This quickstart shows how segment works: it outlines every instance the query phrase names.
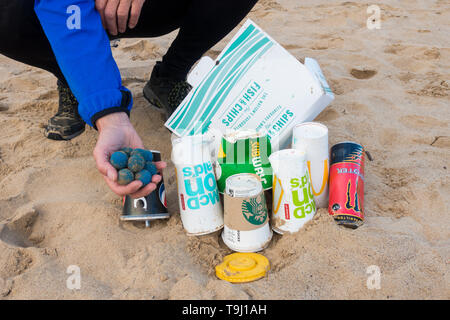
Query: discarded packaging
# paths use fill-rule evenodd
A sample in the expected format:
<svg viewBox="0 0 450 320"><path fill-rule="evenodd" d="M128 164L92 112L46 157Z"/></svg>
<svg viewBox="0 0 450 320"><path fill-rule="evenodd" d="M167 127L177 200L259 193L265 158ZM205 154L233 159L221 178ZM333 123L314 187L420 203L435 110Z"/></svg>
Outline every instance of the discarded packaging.
<svg viewBox="0 0 450 320"><path fill-rule="evenodd" d="M261 254L253 253L234 253L224 257L224 261L215 268L217 277L223 280L234 283L241 283L254 281L264 277L270 268L269 260Z"/></svg>
<svg viewBox="0 0 450 320"><path fill-rule="evenodd" d="M257 174L261 179L262 184L264 191L272 188L272 172L270 163L268 158L271 153L271 146L266 134L252 130L239 130L224 135L220 147L218 154L218 158L216 166L216 175L219 192L223 193L225 189L225 183L227 178L235 174L244 173L250 173Z"/></svg>
<svg viewBox="0 0 450 320"><path fill-rule="evenodd" d="M302 150L306 152L306 158L310 176L312 190L317 208L324 208L328 207L328 192L329 162L328 135L328 129L325 125L315 122L307 122L295 126L293 130L292 148Z"/></svg>
<svg viewBox="0 0 450 320"><path fill-rule="evenodd" d="M355 229L364 223L364 217L364 148L360 144L353 142L344 142L334 145L331 149L330 184L330 193L328 210L338 224Z"/></svg>
<svg viewBox="0 0 450 320"><path fill-rule="evenodd" d="M123 212L120 218L123 221L144 221L149 228L151 220L164 219L168 219L170 215L167 210L165 187L163 179L162 178L154 191L145 197L142 197L137 199L133 199L129 196L124 196L124 201ZM153 162L161 161L161 155L159 151L153 150L149 150L153 153Z"/></svg>
<svg viewBox="0 0 450 320"><path fill-rule="evenodd" d="M270 228L267 208L260 177L254 174L243 173L231 176L227 178L224 196L224 215L225 223L222 235L223 241L230 249L240 252L256 252L264 249L269 243L273 234Z"/></svg>
<svg viewBox="0 0 450 320"><path fill-rule="evenodd" d="M292 131L295 124L313 120L334 98L318 64L314 59L305 58L304 65L299 61L253 22L247 21L213 63L209 57L204 57L193 70L189 79L194 87L164 125L177 135L182 136L206 133L211 128L219 130L224 134L229 130L253 129L266 132L274 151L287 147L291 141Z"/></svg>
<svg viewBox="0 0 450 320"><path fill-rule="evenodd" d="M210 233L219 230L223 227L223 213L216 181L211 160L210 147L211 139L203 135L196 135L172 139L172 161L175 165L179 200L179 205L182 223L188 235L201 235Z"/></svg>
<svg viewBox="0 0 450 320"><path fill-rule="evenodd" d="M316 207L312 192L308 171L306 167L306 156L304 151L293 149L285 149L273 153L269 158L272 165L274 175L273 180L273 199L271 224L274 231L281 234L288 232L293 233L298 231L304 224L312 219L316 212Z"/></svg>

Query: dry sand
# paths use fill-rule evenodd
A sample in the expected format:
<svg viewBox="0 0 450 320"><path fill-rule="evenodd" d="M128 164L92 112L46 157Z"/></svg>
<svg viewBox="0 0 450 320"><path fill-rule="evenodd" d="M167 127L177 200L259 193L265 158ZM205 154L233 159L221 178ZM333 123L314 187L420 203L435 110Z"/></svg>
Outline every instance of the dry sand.
<svg viewBox="0 0 450 320"><path fill-rule="evenodd" d="M43 126L57 108L56 79L49 73L0 57L0 299L64 298L87 299L134 298L141 299L315 299L423 299L450 298L449 272L450 254L450 178L449 84L450 74L450 6L447 1L377 1L381 9L381 30L366 29L367 7L372 3L317 0L261 1L249 16L300 60L307 56L318 60L336 96L335 101L317 118L330 128L330 145L343 140L353 140L364 144L374 160L366 162L365 205L367 222L356 231L338 227L322 208L309 226L295 235L275 236L269 248L262 252L271 261L272 269L266 278L248 284L234 285L217 279L213 273L214 267L229 251L216 234L196 238L185 236L179 215L173 164L165 171L169 208L173 214L169 221L153 222L151 229L144 229L141 224L120 223L121 200L109 190L96 170L92 156L97 134L91 127L81 136L69 142L54 142L43 137ZM163 126L163 116L151 111L141 92L154 64L164 53L175 33L158 39L124 39L113 50L126 85L134 92L135 104L131 118L147 147L161 150L164 160L170 160L170 134ZM81 290L66 289L67 267L76 264L81 270ZM381 269L381 289L368 290L366 268L375 264ZM237 29L207 54L215 58Z"/></svg>

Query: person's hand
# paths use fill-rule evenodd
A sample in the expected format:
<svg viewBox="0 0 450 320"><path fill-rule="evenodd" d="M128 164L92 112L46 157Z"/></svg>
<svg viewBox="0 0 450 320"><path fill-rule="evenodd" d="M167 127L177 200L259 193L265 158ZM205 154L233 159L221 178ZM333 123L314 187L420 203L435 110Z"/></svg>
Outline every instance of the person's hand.
<svg viewBox="0 0 450 320"><path fill-rule="evenodd" d="M112 153L125 147L138 148L144 148L143 143L130 122L126 113L122 112L112 113L100 118L95 122L99 132L97 143L93 153L96 163L98 169L103 176L110 189L119 196L129 195L134 198L139 198L147 195L156 189L156 185L161 181L162 177L159 175L154 175L151 182L142 189L142 181L134 181L125 186L117 184L117 170L110 164L109 160ZM157 169L160 171L166 167L166 162L159 161L155 163Z"/></svg>
<svg viewBox="0 0 450 320"><path fill-rule="evenodd" d="M95 0L95 6L101 17L104 28L109 31L110 34L116 36L118 32L123 33L126 31L128 21L128 27L132 29L137 25L143 5L146 0Z"/></svg>

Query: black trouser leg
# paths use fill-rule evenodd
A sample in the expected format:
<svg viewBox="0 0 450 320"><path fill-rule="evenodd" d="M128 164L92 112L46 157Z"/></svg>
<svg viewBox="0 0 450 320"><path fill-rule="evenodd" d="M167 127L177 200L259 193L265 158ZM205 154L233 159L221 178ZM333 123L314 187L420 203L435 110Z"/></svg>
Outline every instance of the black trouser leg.
<svg viewBox="0 0 450 320"><path fill-rule="evenodd" d="M49 42L47 39L33 8L34 4L34 0L0 0L0 53L14 60L36 67L44 69L52 73L62 82L67 85L66 81L57 63Z"/></svg>
<svg viewBox="0 0 450 320"><path fill-rule="evenodd" d="M200 0L193 0L190 5L182 23L178 35L163 58L163 73L179 78L184 78L187 74L193 65L203 54L217 43L231 31L248 13L258 0L230 0L222 1Z"/></svg>
<svg viewBox="0 0 450 320"><path fill-rule="evenodd" d="M163 58L162 71L168 76L175 78L185 78L192 65L210 48L216 44L240 22L255 4L257 0L150 0L145 2L138 24L134 29L129 30L113 38L144 37L157 37L181 28L178 35ZM51 72L65 84L65 79L57 63L49 43L41 27L33 8L35 0L0 0L0 53L13 59Z"/></svg>
<svg viewBox="0 0 450 320"><path fill-rule="evenodd" d="M164 75L174 78L184 79L191 68L200 57L230 32L244 18L257 2L259 0L228 0L224 1L216 0L165 0L163 1L149 1L145 2L138 25L134 29L128 30L114 38L143 37L154 37L169 33L180 28L178 35L163 58L163 62L161 70Z"/></svg>

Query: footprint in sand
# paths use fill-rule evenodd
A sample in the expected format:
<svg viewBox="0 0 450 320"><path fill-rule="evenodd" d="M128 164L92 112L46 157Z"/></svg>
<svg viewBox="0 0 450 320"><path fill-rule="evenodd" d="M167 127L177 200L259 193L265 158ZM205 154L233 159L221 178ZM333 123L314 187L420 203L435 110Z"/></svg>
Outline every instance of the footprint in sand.
<svg viewBox="0 0 450 320"><path fill-rule="evenodd" d="M259 4L266 10L274 9L275 10L282 11L286 11L286 9L276 1L270 0L261 0L263 1L259 1Z"/></svg>
<svg viewBox="0 0 450 320"><path fill-rule="evenodd" d="M335 95L341 95L345 93L346 91L345 89L347 88L346 84L344 81L344 79L339 79L335 80L333 79L329 79L328 82L330 86L330 87Z"/></svg>
<svg viewBox="0 0 450 320"><path fill-rule="evenodd" d="M0 112L9 110L9 107L1 103L0 104ZM5 97L0 97L0 101L4 100L7 98Z"/></svg>
<svg viewBox="0 0 450 320"><path fill-rule="evenodd" d="M0 240L8 244L13 246L25 248L35 246L43 240L32 236L33 226L38 216L38 212L32 206L28 204L18 209L15 214L11 221L1 227L0 236Z"/></svg>
<svg viewBox="0 0 450 320"><path fill-rule="evenodd" d="M415 91L409 92L416 94L420 96L441 97L447 97L450 93L450 87L448 82L438 77L436 77L434 78L429 79L429 83L425 85L422 89L418 91L413 92Z"/></svg>
<svg viewBox="0 0 450 320"><path fill-rule="evenodd" d="M147 40L140 40L138 41L123 47L122 50L125 52L132 52L132 61L139 60L144 61L146 60L159 58L161 56L160 47L157 45Z"/></svg>
<svg viewBox="0 0 450 320"><path fill-rule="evenodd" d="M416 115L407 115L409 116L404 116L400 118L400 122L406 126L418 129L428 128L439 127L444 127L448 125L446 122L438 120L438 119L432 117L421 115L422 116Z"/></svg>
<svg viewBox="0 0 450 320"><path fill-rule="evenodd" d="M358 79L369 79L373 77L373 76L377 74L377 72L376 70L366 69L359 69L353 68L352 70L351 68L350 74L354 77Z"/></svg>
<svg viewBox="0 0 450 320"><path fill-rule="evenodd" d="M0 278L8 278L13 277L19 275L23 273L32 266L33 262L33 258L25 249L21 248L12 248L2 244L0 246L0 250L2 258L0 262Z"/></svg>
<svg viewBox="0 0 450 320"><path fill-rule="evenodd" d="M410 204L413 198L410 191L411 185L415 184L418 178L411 173L411 171L405 168L384 168L380 173L383 183L387 187L383 192L383 201L378 201L376 205L378 209L388 216L399 218L410 215L412 206Z"/></svg>
<svg viewBox="0 0 450 320"><path fill-rule="evenodd" d="M13 280L0 278L0 297L5 297L9 295L11 293L13 285Z"/></svg>
<svg viewBox="0 0 450 320"><path fill-rule="evenodd" d="M417 60L432 60L439 59L441 55L441 51L438 47L417 46L405 45L399 43L393 44L385 47L384 52L390 54L400 56L404 58L413 58Z"/></svg>
<svg viewBox="0 0 450 320"><path fill-rule="evenodd" d="M276 1L268 0L260 0L255 6L252 10L251 13L259 18L262 18L274 11L285 11L287 10Z"/></svg>

